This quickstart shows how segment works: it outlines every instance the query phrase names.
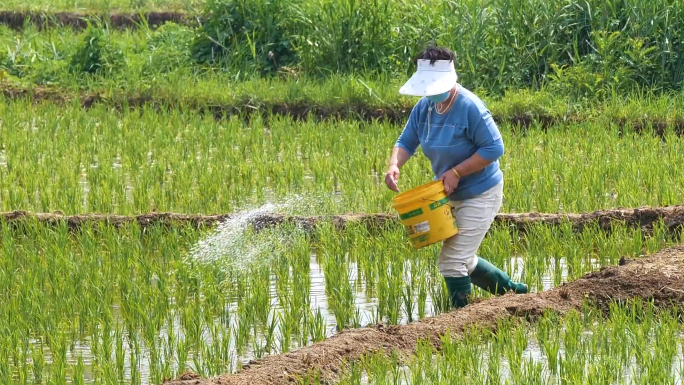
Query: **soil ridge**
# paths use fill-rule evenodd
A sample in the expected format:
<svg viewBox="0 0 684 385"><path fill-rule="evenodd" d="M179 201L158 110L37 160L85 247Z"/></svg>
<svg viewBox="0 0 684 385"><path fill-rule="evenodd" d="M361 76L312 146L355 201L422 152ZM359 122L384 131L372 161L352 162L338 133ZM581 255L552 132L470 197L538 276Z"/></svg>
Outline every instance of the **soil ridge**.
<svg viewBox="0 0 684 385"><path fill-rule="evenodd" d="M614 224L619 223L635 228L640 228L647 232L651 231L654 225L660 221L672 232L684 226L684 205L671 206L597 210L593 212L585 213L499 213L494 220L496 224L508 226L524 233L531 225L540 224L550 226L559 226L567 222L571 223L574 230L579 232L588 226L597 226L602 230L610 232ZM75 215L66 215L60 212L50 213L36 213L25 211L13 211L9 212L0 212L0 223L18 224L22 222L37 221L45 224L56 225L66 223L69 228L76 229L88 224L101 223L117 227L136 222L143 228L156 225L167 226L187 224L197 227L210 227L231 218L231 214L183 214L164 212L156 212L130 216L98 213ZM384 213L355 213L329 216L294 216L278 214L268 214L256 216L251 223L255 230L260 230L288 224L310 231L322 222L332 223L336 228L344 229L348 223L360 223L371 229L382 229L389 225L399 225L400 221L397 215Z"/></svg>

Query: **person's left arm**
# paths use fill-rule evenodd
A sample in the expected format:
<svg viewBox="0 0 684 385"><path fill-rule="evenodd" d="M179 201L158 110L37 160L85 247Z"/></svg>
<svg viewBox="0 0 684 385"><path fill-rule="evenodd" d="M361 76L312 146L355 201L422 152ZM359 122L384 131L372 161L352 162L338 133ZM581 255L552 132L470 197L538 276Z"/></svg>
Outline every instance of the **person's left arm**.
<svg viewBox="0 0 684 385"><path fill-rule="evenodd" d="M461 177L477 172L485 168L486 166L495 161L504 154L504 146L502 138L497 126L490 112L481 113L475 108L468 114L469 126L467 129L467 135L479 149L470 157L445 173L440 179L444 181L446 193L449 194L455 190L460 180L456 173Z"/></svg>

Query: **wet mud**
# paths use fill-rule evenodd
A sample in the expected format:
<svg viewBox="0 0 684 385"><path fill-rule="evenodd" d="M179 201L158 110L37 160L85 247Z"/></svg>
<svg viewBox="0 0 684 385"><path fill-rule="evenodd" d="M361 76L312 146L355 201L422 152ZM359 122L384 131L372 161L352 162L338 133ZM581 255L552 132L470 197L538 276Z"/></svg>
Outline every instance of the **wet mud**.
<svg viewBox="0 0 684 385"><path fill-rule="evenodd" d="M649 232L655 224L661 221L671 231L675 231L684 226L684 205L677 206L651 207L601 210L589 213L559 213L555 214L533 213L499 213L495 220L496 224L514 228L523 233L532 225L539 224L550 226L559 226L565 223L571 223L575 231L581 232L586 226L597 226L608 233L616 223L623 224ZM117 227L136 222L140 227L159 226L190 225L196 227L210 227L220 222L232 218L230 214L201 215L168 213L149 213L131 216L104 214L65 215L61 213L34 213L26 211L13 211L11 212L0 212L0 223L4 222L12 224L35 221L53 225L65 224L72 229L99 223ZM343 230L349 223L360 223L369 228L381 230L391 225L400 225L397 215L384 213L372 214L359 213L329 216L293 216L274 214L256 216L251 223L255 230L260 230L288 224L310 231L322 222L330 223Z"/></svg>
<svg viewBox="0 0 684 385"><path fill-rule="evenodd" d="M585 299L606 310L613 301L623 302L639 298L652 301L658 306L665 307L684 302L684 246L678 246L645 258L621 261L620 266L608 267L546 292L517 295L512 294L481 301L464 308L409 324L397 326L376 325L366 328L347 330L323 341L285 354L269 356L244 366L235 374L229 374L210 379L192 379L166 382L166 385L196 385L291 384L302 378L315 373L319 374L324 383L331 383L338 379L348 362L360 359L368 353L396 351L405 358L413 354L419 341L430 341L435 347L440 348L440 337L448 333L456 339L467 329L475 326L495 331L498 322L510 318L532 322L547 311L554 311L563 314L573 310L580 310Z"/></svg>

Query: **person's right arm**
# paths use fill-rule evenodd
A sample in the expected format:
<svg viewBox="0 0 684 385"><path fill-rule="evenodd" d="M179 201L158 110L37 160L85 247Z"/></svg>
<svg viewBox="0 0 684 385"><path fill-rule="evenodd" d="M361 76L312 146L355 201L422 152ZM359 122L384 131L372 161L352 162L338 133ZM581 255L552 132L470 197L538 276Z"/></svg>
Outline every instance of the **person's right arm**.
<svg viewBox="0 0 684 385"><path fill-rule="evenodd" d="M413 108L406 125L402 133L398 139L393 149L389 164L388 170L385 175L385 182L389 189L399 193L397 183L399 179L400 169L410 158L415 152L420 144L419 136L417 132L418 122L418 104Z"/></svg>
<svg viewBox="0 0 684 385"><path fill-rule="evenodd" d="M385 182L389 189L396 192L400 192L397 185L398 178L399 180L400 169L409 159L411 156L408 151L401 147L395 146L393 149L389 165L388 170L385 175Z"/></svg>

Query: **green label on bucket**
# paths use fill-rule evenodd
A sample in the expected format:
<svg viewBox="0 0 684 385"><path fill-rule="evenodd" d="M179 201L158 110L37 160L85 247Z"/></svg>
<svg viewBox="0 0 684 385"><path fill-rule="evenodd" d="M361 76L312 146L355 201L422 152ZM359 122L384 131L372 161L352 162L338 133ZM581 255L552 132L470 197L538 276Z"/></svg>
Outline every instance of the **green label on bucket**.
<svg viewBox="0 0 684 385"><path fill-rule="evenodd" d="M449 199L450 198L446 197L429 205L431 211L444 205L448 203Z"/></svg>
<svg viewBox="0 0 684 385"><path fill-rule="evenodd" d="M403 220L415 217L423 214L422 208L418 208L418 209L405 213L400 215L400 219Z"/></svg>
<svg viewBox="0 0 684 385"><path fill-rule="evenodd" d="M412 242L415 243L421 243L427 241L429 237L429 234L423 234L423 235L411 239Z"/></svg>

